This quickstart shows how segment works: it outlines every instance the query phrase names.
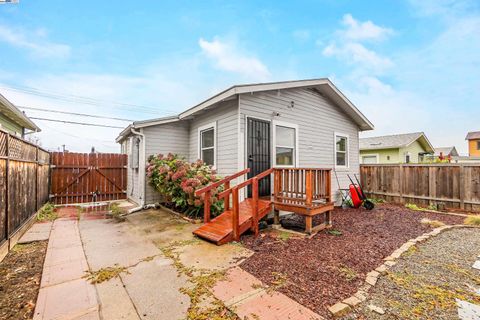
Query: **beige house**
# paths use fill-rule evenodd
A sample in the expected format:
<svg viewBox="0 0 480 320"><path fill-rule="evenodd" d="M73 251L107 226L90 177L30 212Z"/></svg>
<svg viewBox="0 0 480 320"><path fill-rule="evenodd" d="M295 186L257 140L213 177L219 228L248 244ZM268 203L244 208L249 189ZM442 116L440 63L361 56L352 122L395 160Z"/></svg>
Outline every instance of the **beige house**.
<svg viewBox="0 0 480 320"><path fill-rule="evenodd" d="M360 164L372 164L417 163L422 162L428 155L432 155L434 153L434 149L426 136L423 132L401 134L364 138L360 138Z"/></svg>

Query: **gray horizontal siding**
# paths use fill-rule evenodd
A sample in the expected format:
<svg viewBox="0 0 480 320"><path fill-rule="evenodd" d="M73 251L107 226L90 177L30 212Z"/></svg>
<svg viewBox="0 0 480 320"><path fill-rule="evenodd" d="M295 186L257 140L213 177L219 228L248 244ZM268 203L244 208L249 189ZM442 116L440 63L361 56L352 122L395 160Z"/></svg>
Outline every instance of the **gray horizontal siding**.
<svg viewBox="0 0 480 320"><path fill-rule="evenodd" d="M347 173L359 173L359 149L358 126L338 107L315 91L308 89L287 89L289 90L261 92L252 94L244 94L240 96L241 134L245 135L246 116L292 123L298 125L299 131L299 167L334 167L334 131L349 135L349 159L350 167L346 170L337 170L342 189L348 185ZM338 197L337 184L333 175L332 184L334 196ZM294 100L294 108L290 107ZM279 113L279 116L274 116L274 113Z"/></svg>
<svg viewBox="0 0 480 320"><path fill-rule="evenodd" d="M158 154L160 153L165 155L169 153L177 154L187 159L189 158L189 125L187 121L182 121L152 126L142 129L146 139L145 150L146 148L146 161L148 160L149 156ZM148 180L146 177L146 190L145 203L150 204L155 203L160 201L161 195L148 184Z"/></svg>
<svg viewBox="0 0 480 320"><path fill-rule="evenodd" d="M204 113L195 117L190 124L190 161L194 161L198 159L199 154L198 135L198 128L211 123L216 122L217 130L216 134L217 140L216 168L219 175L226 176L237 172L238 165L237 161L238 145L238 99L223 102L213 110L208 110Z"/></svg>

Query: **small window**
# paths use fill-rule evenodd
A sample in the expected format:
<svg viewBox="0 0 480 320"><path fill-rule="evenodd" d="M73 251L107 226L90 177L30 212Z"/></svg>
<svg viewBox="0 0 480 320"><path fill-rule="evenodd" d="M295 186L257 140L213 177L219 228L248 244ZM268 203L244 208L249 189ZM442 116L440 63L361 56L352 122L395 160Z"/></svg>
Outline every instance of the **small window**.
<svg viewBox="0 0 480 320"><path fill-rule="evenodd" d="M408 152L405 156L405 163L410 163L411 159L411 157L409 153Z"/></svg>
<svg viewBox="0 0 480 320"><path fill-rule="evenodd" d="M477 150L480 150L480 141L477 141Z"/></svg>
<svg viewBox="0 0 480 320"><path fill-rule="evenodd" d="M296 160L296 127L291 127L284 125L275 125L275 165L282 166L295 166Z"/></svg>
<svg viewBox="0 0 480 320"><path fill-rule="evenodd" d="M216 138L215 129L215 124L210 125L199 129L200 147L200 151L199 158L206 164L211 166L215 166L216 150L215 146L216 142L215 143Z"/></svg>
<svg viewBox="0 0 480 320"><path fill-rule="evenodd" d="M337 167L348 167L348 137L349 136L345 135L336 134L335 137L335 163Z"/></svg>

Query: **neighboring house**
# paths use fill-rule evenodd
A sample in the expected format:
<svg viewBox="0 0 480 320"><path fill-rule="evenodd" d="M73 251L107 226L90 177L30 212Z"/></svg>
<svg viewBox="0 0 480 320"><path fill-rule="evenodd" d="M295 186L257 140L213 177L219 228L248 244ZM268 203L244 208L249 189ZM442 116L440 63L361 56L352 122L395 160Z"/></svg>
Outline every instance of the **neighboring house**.
<svg viewBox="0 0 480 320"><path fill-rule="evenodd" d="M423 132L418 132L416 133L401 134L364 138L360 139L360 162L364 164L412 163L422 162L426 156L434 153L434 149L433 147Z"/></svg>
<svg viewBox="0 0 480 320"><path fill-rule="evenodd" d="M469 132L467 135L465 140L468 140L469 152L469 156L472 157L480 157L480 131L475 131L477 132Z"/></svg>
<svg viewBox="0 0 480 320"><path fill-rule="evenodd" d="M439 158L440 156L447 157L455 157L459 156L459 154L455 146L450 146L452 147L437 147L433 149L435 149L434 156L435 158Z"/></svg>
<svg viewBox="0 0 480 320"><path fill-rule="evenodd" d="M0 129L8 132L13 135L24 138L27 129L34 132L39 132L40 128L37 127L33 121L28 118L25 114L3 96L0 93Z"/></svg>
<svg viewBox="0 0 480 320"><path fill-rule="evenodd" d="M150 155L173 153L183 156L190 161L200 159L215 167L219 175L225 176L233 174L248 167L252 169L250 177L273 167L327 167L336 169L343 188L347 186L346 173L359 173L359 131L373 130L373 125L332 83L329 79L315 79L282 82L240 85L233 86L189 109L175 116L135 122L130 125L121 132L116 141L121 144L122 152L129 154L128 184L127 190L129 198L141 205L158 202L160 196L147 183L145 175L146 161ZM271 194L267 183L261 192L265 195Z"/></svg>

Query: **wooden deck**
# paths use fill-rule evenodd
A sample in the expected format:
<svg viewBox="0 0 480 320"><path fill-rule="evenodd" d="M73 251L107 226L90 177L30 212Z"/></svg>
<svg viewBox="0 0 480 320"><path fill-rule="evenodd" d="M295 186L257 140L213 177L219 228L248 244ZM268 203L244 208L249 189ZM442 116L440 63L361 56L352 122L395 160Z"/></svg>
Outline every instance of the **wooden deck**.
<svg viewBox="0 0 480 320"><path fill-rule="evenodd" d="M239 241L240 235L250 229L258 236L258 221L275 209L275 223L279 223L279 210L291 212L305 216L305 232L311 234L331 226L331 215L334 205L331 201L331 169L313 168L272 168L231 188L230 181L247 173L251 169L246 169L201 189L196 191L195 196L205 194L204 215L205 224L193 232L196 235L219 245L232 241ZM210 221L210 194L222 184L225 190L217 195L224 200L225 208L224 212ZM259 198L258 191L258 184L261 179L270 178L273 173L274 188L272 199ZM252 196L239 203L239 190L251 184ZM320 214L325 214L325 222L320 225L313 227L313 217Z"/></svg>
<svg viewBox="0 0 480 320"><path fill-rule="evenodd" d="M228 210L200 227L193 232L197 236L219 245L233 241L234 239L232 224L233 214L233 210ZM252 228L254 219L253 216L254 209L253 208L253 200L250 198L243 201L239 204L239 233L241 234ZM259 200L258 204L259 214L259 219L262 218L272 210L272 201Z"/></svg>

